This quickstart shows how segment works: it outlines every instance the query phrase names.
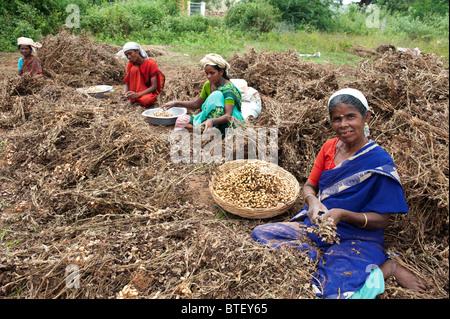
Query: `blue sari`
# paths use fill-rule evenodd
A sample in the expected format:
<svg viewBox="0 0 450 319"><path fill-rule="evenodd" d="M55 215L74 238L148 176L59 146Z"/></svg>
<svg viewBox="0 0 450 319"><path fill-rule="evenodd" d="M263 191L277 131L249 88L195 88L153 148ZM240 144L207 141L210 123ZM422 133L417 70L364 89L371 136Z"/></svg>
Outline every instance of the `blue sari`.
<svg viewBox="0 0 450 319"><path fill-rule="evenodd" d="M328 209L340 208L355 212L398 213L407 213L408 209L399 177L392 159L393 158L378 145L371 140L354 155L333 169L322 172L319 182L319 191L318 198ZM337 232L341 243L330 244L323 242L316 234L308 232L307 235L323 253L317 272L313 276L312 284L319 296L326 298L349 298L364 286L373 270L382 265L387 258L384 252L384 230L362 228L341 221L337 226ZM288 223L275 223L259 226L254 230L252 236L254 240L278 249L284 245L293 246L304 252L312 259L317 259L317 253L314 248L301 241L301 237L305 232L300 226L313 226L307 216L308 206L304 206Z"/></svg>

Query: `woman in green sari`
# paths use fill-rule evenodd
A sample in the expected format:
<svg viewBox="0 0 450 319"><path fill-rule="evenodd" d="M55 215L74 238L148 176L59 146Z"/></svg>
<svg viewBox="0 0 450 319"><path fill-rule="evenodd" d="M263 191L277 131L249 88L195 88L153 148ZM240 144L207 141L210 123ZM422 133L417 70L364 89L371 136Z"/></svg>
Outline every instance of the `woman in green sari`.
<svg viewBox="0 0 450 319"><path fill-rule="evenodd" d="M214 127L218 128L225 136L225 129L231 126L230 122L232 117L239 121L243 121L243 117L241 113L241 102L242 98L239 90L230 80L228 73L230 66L220 55L214 54L207 54L201 61L207 80L203 87L200 95L196 100L190 101L172 101L163 105L163 109L177 106L195 109L201 108L202 110L199 114L192 116L187 115L179 117L175 125L175 130L179 130L185 128L192 133L194 127L199 127L203 130L208 130Z"/></svg>

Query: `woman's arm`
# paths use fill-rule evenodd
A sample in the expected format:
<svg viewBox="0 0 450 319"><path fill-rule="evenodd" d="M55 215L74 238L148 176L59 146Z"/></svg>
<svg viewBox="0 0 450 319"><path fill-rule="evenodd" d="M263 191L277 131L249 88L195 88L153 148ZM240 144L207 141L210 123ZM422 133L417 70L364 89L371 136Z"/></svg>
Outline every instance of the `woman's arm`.
<svg viewBox="0 0 450 319"><path fill-rule="evenodd" d="M140 92L127 91L129 90L128 84L126 85L124 95L125 93L125 96L133 99L137 99L143 96L144 95L149 94L157 90L157 78L156 76L151 78L150 87Z"/></svg>
<svg viewBox="0 0 450 319"><path fill-rule="evenodd" d="M325 205L322 204L317 197L318 190L319 190L318 186L315 185L307 181L304 186L303 189L303 197L307 204L309 209L307 214L313 224L316 224L316 217L317 219L319 213L325 213L329 212Z"/></svg>
<svg viewBox="0 0 450 319"><path fill-rule="evenodd" d="M212 119L208 119L201 124L202 125L203 125L205 130L207 130L218 124L224 124L229 122L232 116L233 111L234 107L233 105L225 104L225 114L217 118Z"/></svg>
<svg viewBox="0 0 450 319"><path fill-rule="evenodd" d="M374 212L367 212L363 213L359 212L354 212L343 209L337 208L333 208L326 213L321 217L332 217L337 225L340 221L352 224L361 228L374 229L384 229L389 225L390 214L381 214Z"/></svg>
<svg viewBox="0 0 450 319"><path fill-rule="evenodd" d="M150 87L143 91L137 93L141 95L140 96L152 93L156 91L158 86L157 77L158 76L155 76L151 78L150 83Z"/></svg>
<svg viewBox="0 0 450 319"><path fill-rule="evenodd" d="M200 97L198 97L198 98L192 101L171 101L166 103L162 106L165 110L166 109L176 106L184 107L192 109L196 109L201 108L205 100Z"/></svg>

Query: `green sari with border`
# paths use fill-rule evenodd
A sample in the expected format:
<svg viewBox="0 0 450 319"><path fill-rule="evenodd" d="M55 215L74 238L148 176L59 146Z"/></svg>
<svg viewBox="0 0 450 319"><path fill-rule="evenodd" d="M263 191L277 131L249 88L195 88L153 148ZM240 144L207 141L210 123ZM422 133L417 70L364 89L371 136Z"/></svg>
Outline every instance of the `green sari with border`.
<svg viewBox="0 0 450 319"><path fill-rule="evenodd" d="M225 114L225 107L226 101L232 99L234 102L234 106L232 116L239 121L244 121L241 111L241 103L242 97L240 92L238 88L232 83L225 83L218 88L208 96L202 106L202 110L199 114L192 116L190 122L194 127L198 127L202 123L208 119L212 119L217 118ZM230 127L230 123L225 123L223 124L216 124L215 127L219 129L224 136L225 134L225 129ZM235 128L234 124L232 127Z"/></svg>

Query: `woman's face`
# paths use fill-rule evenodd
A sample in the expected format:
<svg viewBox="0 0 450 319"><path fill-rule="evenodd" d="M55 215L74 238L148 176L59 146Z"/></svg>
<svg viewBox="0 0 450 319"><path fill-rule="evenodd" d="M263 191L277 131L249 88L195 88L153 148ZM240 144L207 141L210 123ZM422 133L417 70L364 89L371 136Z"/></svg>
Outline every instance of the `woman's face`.
<svg viewBox="0 0 450 319"><path fill-rule="evenodd" d="M125 55L128 59L130 62L135 63L140 61L138 60L142 58L141 57L139 53L139 50L127 50L126 52L125 50Z"/></svg>
<svg viewBox="0 0 450 319"><path fill-rule="evenodd" d="M32 49L31 50L30 46L26 45L20 45L20 46L19 50L21 54L25 57L27 57L31 55Z"/></svg>
<svg viewBox="0 0 450 319"><path fill-rule="evenodd" d="M217 69L212 66L208 65L206 65L204 69L207 79L210 83L215 84L216 86L221 84L223 72L223 70L218 71Z"/></svg>
<svg viewBox="0 0 450 319"><path fill-rule="evenodd" d="M364 129L365 122L368 122L370 118L370 111L367 111L366 117L364 118L358 109L354 105L343 103L339 103L334 109L331 114L331 124L333 129L337 136L342 142L347 143L352 143L357 142L361 140L365 140Z"/></svg>

